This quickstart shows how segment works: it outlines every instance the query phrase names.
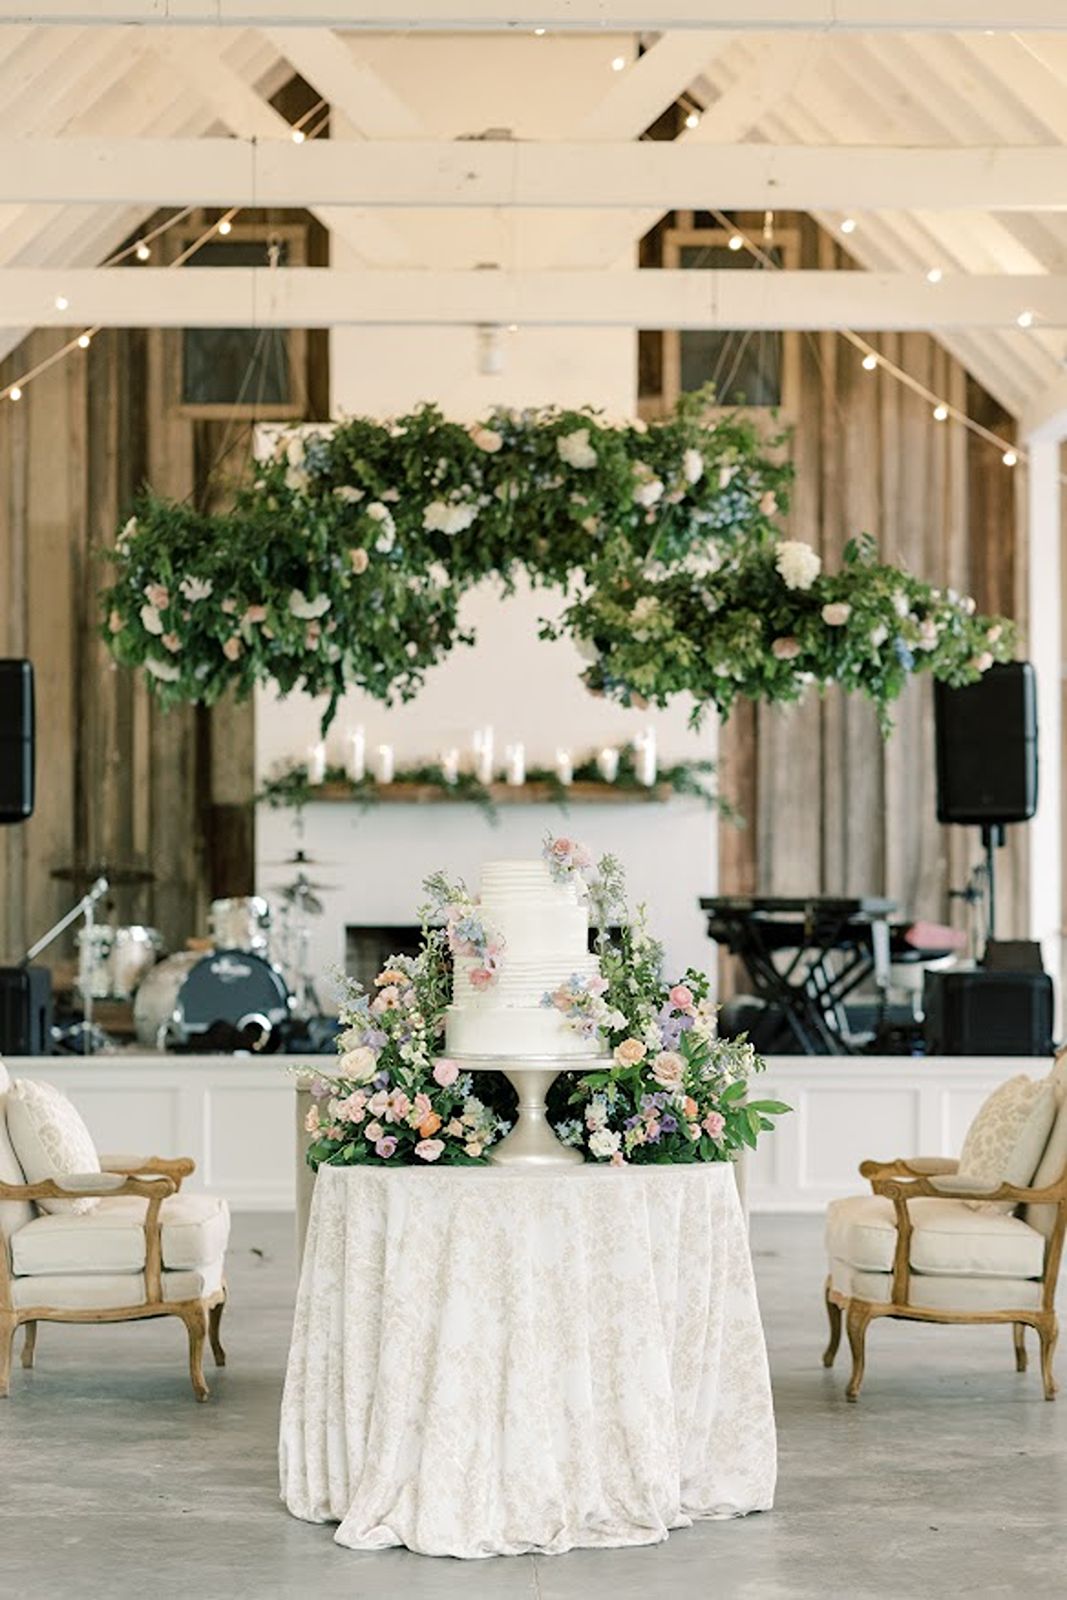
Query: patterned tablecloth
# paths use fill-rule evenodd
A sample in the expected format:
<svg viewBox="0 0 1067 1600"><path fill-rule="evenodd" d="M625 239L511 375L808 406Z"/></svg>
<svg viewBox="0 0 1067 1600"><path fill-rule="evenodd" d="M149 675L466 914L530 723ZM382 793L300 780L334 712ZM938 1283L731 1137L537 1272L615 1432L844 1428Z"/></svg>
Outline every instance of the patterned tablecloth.
<svg viewBox="0 0 1067 1600"><path fill-rule="evenodd" d="M775 1433L766 1356L744 1225L730 1167L718 1164L615 1169L590 1166L528 1172L511 1169L322 1169L317 1179L282 1406L280 1453L282 1495L292 1514L309 1521L338 1521L337 1542L359 1550L401 1545L425 1554L471 1557L653 1543L698 1518L727 1517L771 1507L776 1473Z"/></svg>

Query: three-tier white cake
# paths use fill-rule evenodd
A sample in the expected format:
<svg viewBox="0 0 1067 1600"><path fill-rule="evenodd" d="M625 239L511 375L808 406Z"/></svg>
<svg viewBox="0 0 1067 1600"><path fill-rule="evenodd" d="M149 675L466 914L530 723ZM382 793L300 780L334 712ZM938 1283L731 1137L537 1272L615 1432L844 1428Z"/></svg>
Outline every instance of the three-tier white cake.
<svg viewBox="0 0 1067 1600"><path fill-rule="evenodd" d="M446 1017L446 1051L462 1056L593 1056L599 1052L598 1038L584 1038L569 1027L561 1010L541 1005L543 998L574 975L588 979L600 972L596 957L588 953L589 912L580 881L557 881L545 860L507 860L488 863L483 867L479 903L485 919L500 936L504 946L499 974L488 987L476 988L469 976L481 964L473 957L457 955L454 963L453 1000Z"/></svg>

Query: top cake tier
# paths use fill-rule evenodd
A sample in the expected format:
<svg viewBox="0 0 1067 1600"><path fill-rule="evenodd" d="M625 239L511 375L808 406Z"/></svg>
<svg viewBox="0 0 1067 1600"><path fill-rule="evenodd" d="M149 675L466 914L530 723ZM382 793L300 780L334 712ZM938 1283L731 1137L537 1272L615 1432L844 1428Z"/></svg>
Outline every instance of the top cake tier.
<svg viewBox="0 0 1067 1600"><path fill-rule="evenodd" d="M543 860L504 860L485 863L482 871L480 901L486 906L530 904L547 905L575 905L584 901L580 881L560 881L554 878L548 864Z"/></svg>

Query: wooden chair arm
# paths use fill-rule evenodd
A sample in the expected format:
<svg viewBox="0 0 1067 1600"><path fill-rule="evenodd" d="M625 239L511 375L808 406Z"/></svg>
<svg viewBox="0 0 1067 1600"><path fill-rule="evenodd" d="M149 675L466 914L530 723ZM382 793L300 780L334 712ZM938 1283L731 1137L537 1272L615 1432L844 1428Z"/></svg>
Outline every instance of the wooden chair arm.
<svg viewBox="0 0 1067 1600"><path fill-rule="evenodd" d="M19 1185L0 1182L0 1200L28 1200L94 1198L130 1195L146 1198L147 1204L144 1221L145 1241L145 1284L146 1302L158 1304L162 1299L162 1251L160 1210L164 1199L178 1191L178 1181L167 1173L142 1177L104 1171ZM0 1301L9 1297L9 1289L5 1281Z"/></svg>
<svg viewBox="0 0 1067 1600"><path fill-rule="evenodd" d="M131 1176L142 1174L159 1174L172 1178L178 1191L184 1179L192 1175L196 1169L196 1162L190 1157L163 1158L158 1156L115 1155L100 1155L100 1164L103 1171Z"/></svg>
<svg viewBox="0 0 1067 1600"><path fill-rule="evenodd" d="M985 1201L1005 1201L1014 1204L1056 1204L1067 1201L1067 1172L1055 1184L1039 1189L1003 1183L996 1185L980 1180L952 1174L919 1176L905 1180L888 1177L871 1178L872 1190L895 1201L899 1198L902 1202L921 1197L978 1199Z"/></svg>
<svg viewBox="0 0 1067 1600"><path fill-rule="evenodd" d="M958 1159L940 1157L916 1157L912 1158L898 1158L888 1162L869 1160L862 1162L859 1169L861 1176L870 1179L896 1177L922 1177L955 1173L958 1167Z"/></svg>

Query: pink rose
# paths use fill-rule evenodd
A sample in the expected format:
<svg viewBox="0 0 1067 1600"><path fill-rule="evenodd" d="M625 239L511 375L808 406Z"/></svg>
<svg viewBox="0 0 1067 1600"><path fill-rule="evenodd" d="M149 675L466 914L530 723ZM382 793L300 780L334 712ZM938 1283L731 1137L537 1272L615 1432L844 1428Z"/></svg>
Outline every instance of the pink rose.
<svg viewBox="0 0 1067 1600"><path fill-rule="evenodd" d="M625 1158L620 1151L616 1151L610 1158L610 1165L620 1167L626 1165Z"/></svg>
<svg viewBox="0 0 1067 1600"><path fill-rule="evenodd" d="M226 598L221 603L220 608L226 615L235 615L237 608L237 602L232 598Z"/></svg>
<svg viewBox="0 0 1067 1600"><path fill-rule="evenodd" d="M703 1120L704 1131L713 1139L718 1139L721 1135L725 1126L725 1119L719 1112L710 1111Z"/></svg>
<svg viewBox="0 0 1067 1600"><path fill-rule="evenodd" d="M182 645L181 637L171 631L162 635L161 641L165 648L174 653L180 652Z"/></svg>
<svg viewBox="0 0 1067 1600"><path fill-rule="evenodd" d="M784 636L775 639L772 643L771 652L775 659L783 661L792 660L799 656L801 649L799 642L792 636Z"/></svg>
<svg viewBox="0 0 1067 1600"><path fill-rule="evenodd" d="M375 1154L384 1159L388 1159L395 1153L397 1146L397 1138L392 1135L386 1135L375 1142Z"/></svg>
<svg viewBox="0 0 1067 1600"><path fill-rule="evenodd" d="M395 1090L389 1096L385 1116L387 1122L401 1121L406 1118L411 1108L411 1103L406 1093L400 1090Z"/></svg>
<svg viewBox="0 0 1067 1600"><path fill-rule="evenodd" d="M561 860L565 860L569 858L574 847L573 842L569 839L565 837L559 837L552 841L551 849L554 856Z"/></svg>
<svg viewBox="0 0 1067 1600"><path fill-rule="evenodd" d="M488 967L479 967L471 970L468 975L471 985L475 990L483 991L493 984L494 974Z"/></svg>
<svg viewBox="0 0 1067 1600"><path fill-rule="evenodd" d="M602 975L598 974L588 980L587 988L589 993L598 997L604 994L607 990L609 986L607 981Z"/></svg>
<svg viewBox="0 0 1067 1600"><path fill-rule="evenodd" d="M369 565L369 557L365 548L354 548L349 550L349 561L354 574L361 575L366 571Z"/></svg>
<svg viewBox="0 0 1067 1600"><path fill-rule="evenodd" d="M366 1138L372 1142L376 1142L384 1136L384 1130L377 1121L369 1122L364 1130Z"/></svg>
<svg viewBox="0 0 1067 1600"><path fill-rule="evenodd" d="M441 1087L449 1087L457 1080L459 1073L459 1068L456 1062L448 1059L440 1059L435 1064L433 1070L433 1078Z"/></svg>
<svg viewBox="0 0 1067 1600"><path fill-rule="evenodd" d="M768 517L774 516L777 512L778 506L776 497L773 491L768 490L761 497L758 508L761 514Z"/></svg>
<svg viewBox="0 0 1067 1600"><path fill-rule="evenodd" d="M694 997L692 991L684 984L676 984L669 990L669 999L672 1006L676 1009L684 1011L693 1006Z"/></svg>
<svg viewBox="0 0 1067 1600"><path fill-rule="evenodd" d="M117 610L113 609L110 614L109 619L109 632L114 635L123 631L124 625L124 621L121 613Z"/></svg>
<svg viewBox="0 0 1067 1600"><path fill-rule="evenodd" d="M165 609L169 603L169 590L164 586L157 583L148 583L143 591L150 604L159 610Z"/></svg>
<svg viewBox="0 0 1067 1600"><path fill-rule="evenodd" d="M368 1108L373 1117L383 1116L389 1104L390 1097L386 1091L383 1089L378 1091L369 1099Z"/></svg>
<svg viewBox="0 0 1067 1600"><path fill-rule="evenodd" d="M266 620L267 612L267 608L263 605L257 604L248 606L243 614L242 621L245 624L260 624Z"/></svg>
<svg viewBox="0 0 1067 1600"><path fill-rule="evenodd" d="M445 1148L444 1142L436 1138L422 1139L415 1147L415 1154L421 1159L427 1162L434 1162L440 1157Z"/></svg>
<svg viewBox="0 0 1067 1600"><path fill-rule="evenodd" d="M411 1115L416 1124L420 1122L431 1113L433 1108L429 1096L422 1092L415 1094Z"/></svg>
<svg viewBox="0 0 1067 1600"><path fill-rule="evenodd" d="M242 652L242 642L238 636L233 635L225 641L222 647L224 655L231 661L236 661L240 656Z"/></svg>

